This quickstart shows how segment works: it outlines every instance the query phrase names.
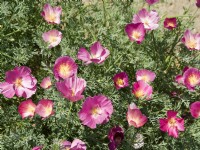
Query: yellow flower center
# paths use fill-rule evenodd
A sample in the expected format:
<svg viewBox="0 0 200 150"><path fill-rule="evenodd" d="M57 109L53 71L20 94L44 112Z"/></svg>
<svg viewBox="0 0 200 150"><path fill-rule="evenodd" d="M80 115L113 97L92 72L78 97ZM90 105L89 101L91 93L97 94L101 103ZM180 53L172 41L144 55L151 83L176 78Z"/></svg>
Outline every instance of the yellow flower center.
<svg viewBox="0 0 200 150"><path fill-rule="evenodd" d="M176 120L173 118L171 118L171 120L170 118L168 122L169 126L173 127L176 126Z"/></svg>
<svg viewBox="0 0 200 150"><path fill-rule="evenodd" d="M45 113L46 115L50 115L52 112L52 107L45 107Z"/></svg>
<svg viewBox="0 0 200 150"><path fill-rule="evenodd" d="M193 86L197 85L199 83L199 79L196 75L192 74L191 76L190 74L188 81L189 79L190 84Z"/></svg>
<svg viewBox="0 0 200 150"><path fill-rule="evenodd" d="M133 38L137 40L141 37L141 34L139 32L135 31L134 30L132 34L132 38Z"/></svg>
<svg viewBox="0 0 200 150"><path fill-rule="evenodd" d="M175 24L172 22L168 22L168 27L175 27Z"/></svg>
<svg viewBox="0 0 200 150"><path fill-rule="evenodd" d="M190 40L189 40L187 44L188 46L188 47L192 48L192 49L196 47L197 43L194 39Z"/></svg>
<svg viewBox="0 0 200 150"><path fill-rule="evenodd" d="M17 78L15 82L14 83L16 87L21 87L22 85L22 79L21 78Z"/></svg>
<svg viewBox="0 0 200 150"><path fill-rule="evenodd" d="M124 81L122 79L118 78L117 79L116 83L118 86L122 86L124 83Z"/></svg>
<svg viewBox="0 0 200 150"><path fill-rule="evenodd" d="M75 92L73 88L72 91L71 95L72 97L75 96Z"/></svg>
<svg viewBox="0 0 200 150"><path fill-rule="evenodd" d="M47 16L47 20L50 22L54 22L56 19L56 15L53 13L52 13Z"/></svg>
<svg viewBox="0 0 200 150"><path fill-rule="evenodd" d="M144 92L141 90L139 90L135 92L135 96L138 98L142 97L143 95L144 97Z"/></svg>
<svg viewBox="0 0 200 150"><path fill-rule="evenodd" d="M149 22L146 18L146 20L143 21L145 22L143 22L145 26L149 26Z"/></svg>
<svg viewBox="0 0 200 150"><path fill-rule="evenodd" d="M34 114L35 110L35 109L36 108L31 105L29 105L27 109L27 112L31 112L29 113Z"/></svg>
<svg viewBox="0 0 200 150"><path fill-rule="evenodd" d="M71 70L71 68L68 64L64 63L62 64L61 64L59 68L59 72L61 76L66 78L70 76L69 75Z"/></svg>
<svg viewBox="0 0 200 150"><path fill-rule="evenodd" d="M56 42L57 41L57 37L53 36L50 36L49 41L51 43Z"/></svg>
<svg viewBox="0 0 200 150"><path fill-rule="evenodd" d="M101 109L99 107L95 107L93 108L92 108L91 112L93 117L95 118L99 115L101 114Z"/></svg>
<svg viewBox="0 0 200 150"><path fill-rule="evenodd" d="M149 82L149 77L145 75L141 77L141 81L142 80L146 82Z"/></svg>
<svg viewBox="0 0 200 150"><path fill-rule="evenodd" d="M47 81L45 85L46 88L52 85L50 81Z"/></svg>

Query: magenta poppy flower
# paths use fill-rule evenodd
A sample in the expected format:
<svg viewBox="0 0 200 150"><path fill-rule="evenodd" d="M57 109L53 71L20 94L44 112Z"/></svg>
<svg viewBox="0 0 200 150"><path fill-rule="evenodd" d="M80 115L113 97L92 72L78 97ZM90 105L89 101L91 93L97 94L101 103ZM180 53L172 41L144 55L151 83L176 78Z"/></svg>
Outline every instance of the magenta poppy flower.
<svg viewBox="0 0 200 150"><path fill-rule="evenodd" d="M47 77L43 79L40 85L42 88L46 89L50 88L52 84L51 81L50 77Z"/></svg>
<svg viewBox="0 0 200 150"><path fill-rule="evenodd" d="M148 120L148 118L143 114L142 113L138 107L133 103L129 105L127 115L127 120L129 124L129 126L134 126L136 128L142 127Z"/></svg>
<svg viewBox="0 0 200 150"><path fill-rule="evenodd" d="M190 105L190 111L192 116L197 119L198 117L199 119L200 113L200 101L197 101L193 103Z"/></svg>
<svg viewBox="0 0 200 150"><path fill-rule="evenodd" d="M77 56L79 60L81 60L87 65L93 62L93 63L102 64L106 59L109 55L110 54L109 50L108 50L105 48L101 46L100 42L95 42L90 48L90 53L84 48L80 48L78 53Z"/></svg>
<svg viewBox="0 0 200 150"><path fill-rule="evenodd" d="M164 28L166 28L170 30L171 30L177 27L177 22L176 18L166 18L164 22Z"/></svg>
<svg viewBox="0 0 200 150"><path fill-rule="evenodd" d="M43 12L42 10L41 15L48 23L51 23L60 24L60 16L62 12L62 8L59 6L53 7L49 4L45 4L43 8Z"/></svg>
<svg viewBox="0 0 200 150"><path fill-rule="evenodd" d="M180 74L175 77L175 81L180 84L183 84L184 86L184 79L182 74ZM183 73L183 75L185 71L189 69L189 67L187 65L185 68L184 66Z"/></svg>
<svg viewBox="0 0 200 150"><path fill-rule="evenodd" d="M155 11L154 10L149 12L145 9L143 7L143 9L139 11L139 13L134 15L133 18L132 23L136 24L137 23L143 23L145 29L149 30L153 30L157 28L158 28L159 24L158 25L159 18L158 13Z"/></svg>
<svg viewBox="0 0 200 150"><path fill-rule="evenodd" d="M184 43L186 47L190 50L200 50L200 35L199 33L193 34L190 30L186 30L183 37L181 41L183 42L181 43Z"/></svg>
<svg viewBox="0 0 200 150"><path fill-rule="evenodd" d="M56 79L57 80L61 79L59 78L65 79L70 77L77 73L78 66L76 64L74 60L75 59L70 58L72 57L67 56L64 56L57 58L54 65L53 72Z"/></svg>
<svg viewBox="0 0 200 150"><path fill-rule="evenodd" d="M47 99L43 99L39 101L36 107L36 108L35 112L44 119L48 117L53 114L54 114L53 109L53 101Z"/></svg>
<svg viewBox="0 0 200 150"><path fill-rule="evenodd" d="M200 85L200 70L199 70L196 68L190 68L186 70L183 75L183 81L185 86L190 90L194 90L196 88L194 87Z"/></svg>
<svg viewBox="0 0 200 150"><path fill-rule="evenodd" d="M129 85L128 80L128 74L127 76L126 72L122 72L117 74L113 77L113 79L114 83L117 90L121 89L122 88L127 87Z"/></svg>
<svg viewBox="0 0 200 150"><path fill-rule="evenodd" d="M137 98L146 98L146 100L150 100L152 96L153 88L147 83L142 80L139 81L134 83L133 85L132 92L135 96Z"/></svg>
<svg viewBox="0 0 200 150"><path fill-rule="evenodd" d="M129 23L131 24L127 24L125 28L125 30L131 42L132 41L136 41L138 45L139 44L144 40L144 39L146 32L145 28L144 30L144 25L142 23L138 23L134 24L135 23Z"/></svg>
<svg viewBox="0 0 200 150"><path fill-rule="evenodd" d="M33 148L31 149L33 150L42 150L43 146L37 146Z"/></svg>
<svg viewBox="0 0 200 150"><path fill-rule="evenodd" d="M108 143L109 150L114 150L120 145L124 138L124 131L120 126L116 126L112 128L111 128L109 132L108 137L110 141L109 145Z"/></svg>
<svg viewBox="0 0 200 150"><path fill-rule="evenodd" d="M68 141L63 141L61 144L61 150L86 150L86 144L82 141L78 139L74 139L72 143Z"/></svg>
<svg viewBox="0 0 200 150"><path fill-rule="evenodd" d="M64 97L73 102L80 100L84 98L84 94L83 96L82 94L85 89L86 85L86 81L84 79L76 77L77 76L72 76L74 77L67 78L63 81L59 82L56 83L56 86L59 92L60 91L62 93L63 97Z"/></svg>
<svg viewBox="0 0 200 150"><path fill-rule="evenodd" d="M156 74L153 72L149 70L143 69L139 70L136 72L136 80L138 81L142 80L148 83L151 82L153 82L156 77Z"/></svg>
<svg viewBox="0 0 200 150"><path fill-rule="evenodd" d="M62 37L62 33L59 31L54 29L47 32L44 32L42 35L43 40L48 43L49 48L51 48L57 46L61 41Z"/></svg>
<svg viewBox="0 0 200 150"><path fill-rule="evenodd" d="M186 130L184 128L184 119L180 118L178 118L176 117L178 112L172 110L168 110L167 113L167 118L165 118L159 119L160 126L160 130L168 133L168 135L174 137L174 138L178 138L178 131L182 131Z"/></svg>
<svg viewBox="0 0 200 150"><path fill-rule="evenodd" d="M34 94L35 94L37 88L36 86L37 80L31 74L31 69L25 66L20 66L22 67L16 67L12 70L11 71L7 71L6 74L5 82L1 82L0 85L0 94L2 94L6 97L8 98L12 98L15 94L19 97L29 98Z"/></svg>
<svg viewBox="0 0 200 150"><path fill-rule="evenodd" d="M146 1L149 5L153 5L153 4L158 2L160 0L146 0Z"/></svg>
<svg viewBox="0 0 200 150"><path fill-rule="evenodd" d="M199 9L200 5L200 0L196 0L196 5Z"/></svg>
<svg viewBox="0 0 200 150"><path fill-rule="evenodd" d="M86 150L86 144L82 141L78 139L74 139L71 145L71 146L70 150Z"/></svg>
<svg viewBox="0 0 200 150"><path fill-rule="evenodd" d="M23 119L27 117L33 117L35 112L36 106L32 101L31 99L27 100L26 100L20 103L20 105L18 106L18 110L19 114L23 117L21 118Z"/></svg>
<svg viewBox="0 0 200 150"><path fill-rule="evenodd" d="M106 96L102 95L97 95L99 96L90 97L86 98L86 99L83 104L81 109L78 114L79 116L79 118L82 122L82 124L87 126L93 129L97 127L95 126L98 124L102 124L108 122L113 112L113 107L111 101Z"/></svg>

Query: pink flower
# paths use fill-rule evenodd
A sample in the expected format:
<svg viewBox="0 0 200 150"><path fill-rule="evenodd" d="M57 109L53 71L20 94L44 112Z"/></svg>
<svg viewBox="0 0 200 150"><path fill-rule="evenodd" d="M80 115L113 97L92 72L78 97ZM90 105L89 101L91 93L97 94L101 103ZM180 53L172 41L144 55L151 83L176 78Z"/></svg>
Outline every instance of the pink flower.
<svg viewBox="0 0 200 150"><path fill-rule="evenodd" d="M42 150L43 146L37 146L33 148L31 149L33 150Z"/></svg>
<svg viewBox="0 0 200 150"><path fill-rule="evenodd" d="M200 35L199 33L193 34L190 30L186 30L183 37L181 41L183 42L181 43L184 43L186 47L190 50L200 50Z"/></svg>
<svg viewBox="0 0 200 150"><path fill-rule="evenodd" d="M74 139L72 143L68 141L63 141L61 145L61 150L86 150L86 144L82 141L78 139Z"/></svg>
<svg viewBox="0 0 200 150"><path fill-rule="evenodd" d="M54 75L56 79L57 80L61 79L59 78L65 79L70 77L77 73L78 66L76 64L74 60L75 59L70 58L72 57L67 56L63 56L58 58L57 59L55 62L54 68L53 69Z"/></svg>
<svg viewBox="0 0 200 150"><path fill-rule="evenodd" d="M190 111L192 116L197 119L198 117L199 119L200 113L200 101L197 101L193 103L190 105Z"/></svg>
<svg viewBox="0 0 200 150"><path fill-rule="evenodd" d="M42 10L41 15L48 23L51 23L60 24L60 16L62 12L62 8L60 6L54 7L53 7L49 4L45 4L43 8L43 12Z"/></svg>
<svg viewBox="0 0 200 150"><path fill-rule="evenodd" d="M31 117L33 117L35 112L36 106L32 101L31 99L27 100L26 100L20 103L20 105L18 106L18 110L19 114L22 116L22 120L23 119L30 116Z"/></svg>
<svg viewBox="0 0 200 150"><path fill-rule="evenodd" d="M136 80L138 81L142 80L148 83L151 82L153 82L156 76L157 75L153 72L149 70L143 69L139 70L136 72Z"/></svg>
<svg viewBox="0 0 200 150"><path fill-rule="evenodd" d="M199 70L196 68L190 68L186 70L183 75L183 81L185 86L190 90L194 90L195 86L200 85L200 70Z"/></svg>
<svg viewBox="0 0 200 150"><path fill-rule="evenodd" d="M70 150L71 146L72 143L68 141L66 141L66 140L62 142L60 146L61 150Z"/></svg>
<svg viewBox="0 0 200 150"><path fill-rule="evenodd" d="M125 28L125 30L130 40L131 41L135 41L139 44L143 41L145 36L146 30L144 29L144 25L141 23L135 23L137 24L132 23L131 24L127 24Z"/></svg>
<svg viewBox="0 0 200 150"><path fill-rule="evenodd" d="M166 132L168 132L168 135L174 137L174 138L178 138L178 131L184 131L184 119L180 118L178 118L176 117L178 112L172 110L168 110L167 113L167 118L165 118L159 119L160 126L160 130Z"/></svg>
<svg viewBox="0 0 200 150"><path fill-rule="evenodd" d="M43 119L48 117L53 114L54 114L53 109L53 101L47 99L44 99L40 100L36 107L35 113L36 112L39 116L43 117Z"/></svg>
<svg viewBox="0 0 200 150"><path fill-rule="evenodd" d="M93 63L102 64L106 59L109 55L110 54L109 50L108 50L105 48L101 46L100 42L95 42L90 48L91 54L84 48L80 48L78 53L77 56L79 60L81 60L87 65L93 62Z"/></svg>
<svg viewBox="0 0 200 150"><path fill-rule="evenodd" d="M43 79L40 85L42 88L46 89L50 88L52 84L51 81L50 77L47 77Z"/></svg>
<svg viewBox="0 0 200 150"><path fill-rule="evenodd" d="M74 139L71 145L71 146L70 150L86 150L86 146L84 142L78 139Z"/></svg>
<svg viewBox="0 0 200 150"><path fill-rule="evenodd" d="M177 22L176 18L166 18L164 22L164 28L166 28L170 30L171 30L177 27Z"/></svg>
<svg viewBox="0 0 200 150"><path fill-rule="evenodd" d="M67 98L68 99L73 102L83 99L85 97L82 94L85 89L86 85L86 81L84 79L76 77L77 76L72 76L74 77L67 78L63 81L59 82L56 83L56 86L59 92L60 91L62 93L63 97Z"/></svg>
<svg viewBox="0 0 200 150"><path fill-rule="evenodd" d="M37 86L36 88L36 86L37 80L31 74L31 69L25 66L20 66L22 67L15 67L13 70L6 72L6 75L5 82L0 83L0 94L2 94L6 97L8 98L12 98L15 94L19 97L29 98L34 94L35 94Z"/></svg>
<svg viewBox="0 0 200 150"><path fill-rule="evenodd" d="M200 5L200 0L196 0L196 5L199 9Z"/></svg>
<svg viewBox="0 0 200 150"><path fill-rule="evenodd" d="M143 9L139 11L139 13L134 15L133 18L132 23L143 23L145 29L149 30L153 30L157 28L158 28L159 24L158 26L159 17L157 12L153 10L153 11L148 12L147 10L143 8Z"/></svg>
<svg viewBox="0 0 200 150"><path fill-rule="evenodd" d="M113 77L113 79L114 83L117 90L121 89L122 88L127 87L129 85L128 80L128 74L127 76L126 72L122 72L117 74Z"/></svg>
<svg viewBox="0 0 200 150"><path fill-rule="evenodd" d="M146 0L146 1L149 5L153 5L153 4L158 2L160 0Z"/></svg>
<svg viewBox="0 0 200 150"><path fill-rule="evenodd" d="M148 118L144 115L142 113L138 107L133 103L129 105L127 115L127 120L129 124L129 126L134 126L136 128L142 127L148 120Z"/></svg>
<svg viewBox="0 0 200 150"><path fill-rule="evenodd" d="M59 31L54 29L47 32L44 32L42 35L43 40L48 43L49 48L51 48L57 46L61 41L62 37L62 33Z"/></svg>
<svg viewBox="0 0 200 150"><path fill-rule="evenodd" d="M137 98L146 98L146 100L150 100L152 96L153 88L147 83L142 80L139 81L134 83L133 85L132 92L135 96Z"/></svg>
<svg viewBox="0 0 200 150"><path fill-rule="evenodd" d="M175 77L175 81L180 84L184 84L184 79L182 74L181 76L180 74ZM189 67L187 65L183 70L183 74L184 74L185 71L189 69Z"/></svg>
<svg viewBox="0 0 200 150"><path fill-rule="evenodd" d="M114 150L120 145L124 138L124 132L123 128L119 127L121 126L116 126L112 128L109 130L109 132L108 137L110 141L108 145L109 149L110 150Z"/></svg>
<svg viewBox="0 0 200 150"><path fill-rule="evenodd" d="M113 107L111 101L106 96L102 95L97 95L99 96L90 97L86 98L85 102L83 103L82 108L79 112L79 118L82 122L82 124L87 126L93 129L97 127L95 126L98 124L102 124L108 122L113 112Z"/></svg>

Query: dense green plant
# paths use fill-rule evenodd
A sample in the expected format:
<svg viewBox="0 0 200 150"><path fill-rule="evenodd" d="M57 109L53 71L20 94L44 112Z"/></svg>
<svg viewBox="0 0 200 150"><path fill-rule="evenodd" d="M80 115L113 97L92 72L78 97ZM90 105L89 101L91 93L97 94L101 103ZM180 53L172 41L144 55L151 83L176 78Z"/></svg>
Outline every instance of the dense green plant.
<svg viewBox="0 0 200 150"><path fill-rule="evenodd" d="M193 16L187 17L178 17L178 26L174 31L169 31L163 28L163 21L165 18L160 15L161 19L157 30L148 33L141 46L129 41L124 29L125 25L131 21L132 17L139 9L135 3L130 1L108 1L104 0L88 4L84 4L80 1L76 1L49 0L48 3L55 6L58 5L62 7L63 11L60 25L51 25L46 23L40 15L43 5L48 1L42 0L35 1L31 0L11 0L8 2L4 1L0 1L0 62L1 66L0 71L0 82L4 80L6 71L22 65L30 67L38 81L38 88L36 94L30 98L36 103L43 98L47 98L53 100L55 113L52 117L42 120L38 117L22 120L18 113L17 108L19 103L25 99L16 97L8 99L0 95L0 149L10 150L19 149L27 150L37 145L43 145L45 149L58 149L60 142L65 139L70 140L77 138L82 139L87 145L87 149L107 149L108 140L107 136L109 129L115 125L121 125L125 130L125 139L119 149L127 150L132 149L135 133L143 133L145 145L142 149L200 149L199 131L200 121L192 118L189 111L189 105L193 102L199 100L200 94L200 88L193 92L189 92L186 88L174 83L175 75L179 74L185 66L189 66L199 68L200 64L200 56L199 51L188 51L186 47L179 42L187 28L192 29L192 25L195 18ZM78 66L78 76L84 78L87 82L87 86L84 93L85 97L92 96L100 93L109 97L112 101L114 108L114 112L109 122L104 125L100 125L94 130L82 125L78 117L77 113L81 108L83 101L72 103L61 97L55 86L47 90L40 89L39 84L44 77L49 76L54 80L52 68L56 59L60 56L67 55L75 59ZM128 73L130 86L135 80L135 71L145 68L155 72L157 76L153 84L154 90L152 101L137 100L128 88L117 91L114 86L112 78L115 74L121 71L125 71ZM103 65L91 65L87 66L77 59L76 55L80 47L84 47L89 48L91 44L98 40L110 51L110 55ZM159 126L158 119L165 117L166 111L171 109L178 111L180 116L184 117L186 130L180 134L179 138L175 139L160 131ZM148 117L148 122L142 127L138 129L128 126L126 119L127 106L134 101ZM56 48L48 49L46 44L42 39L42 33L55 28L62 32L63 38L60 44ZM174 90L177 94L177 96L170 95Z"/></svg>

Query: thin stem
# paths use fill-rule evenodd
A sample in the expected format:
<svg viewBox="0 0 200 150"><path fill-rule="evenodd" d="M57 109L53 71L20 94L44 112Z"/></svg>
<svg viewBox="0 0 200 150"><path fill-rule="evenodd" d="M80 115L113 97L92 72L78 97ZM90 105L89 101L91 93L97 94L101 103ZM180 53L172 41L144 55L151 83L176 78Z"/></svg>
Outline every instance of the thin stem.
<svg viewBox="0 0 200 150"><path fill-rule="evenodd" d="M73 102L70 102L70 107L67 115L70 116L73 104Z"/></svg>
<svg viewBox="0 0 200 150"><path fill-rule="evenodd" d="M106 19L107 21L106 16L106 11L105 2L106 1L102 0L103 4L103 8L104 16L104 24L106 27Z"/></svg>
<svg viewBox="0 0 200 150"><path fill-rule="evenodd" d="M6 37L11 35L20 31L19 29L17 30L12 32L5 35L4 37Z"/></svg>
<svg viewBox="0 0 200 150"><path fill-rule="evenodd" d="M5 53L1 52L0 53L1 54L3 55L16 61L18 61L18 60L12 57Z"/></svg>
<svg viewBox="0 0 200 150"><path fill-rule="evenodd" d="M156 42L155 40L154 33L152 30L152 36L154 49L154 56L156 59L157 55Z"/></svg>

